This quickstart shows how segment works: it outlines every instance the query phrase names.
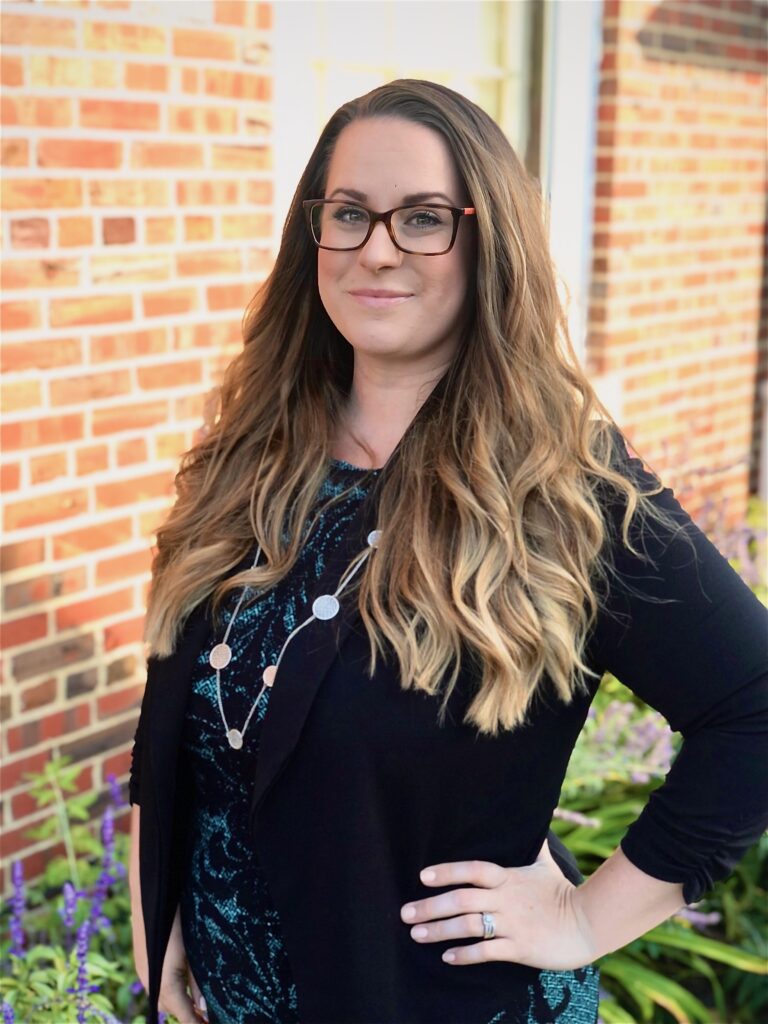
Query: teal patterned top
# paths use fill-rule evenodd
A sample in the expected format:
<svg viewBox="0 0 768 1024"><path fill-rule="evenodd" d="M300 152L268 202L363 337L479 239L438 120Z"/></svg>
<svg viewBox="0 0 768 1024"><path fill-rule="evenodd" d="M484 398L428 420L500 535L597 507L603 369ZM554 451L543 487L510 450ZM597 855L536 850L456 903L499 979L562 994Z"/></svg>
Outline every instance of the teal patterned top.
<svg viewBox="0 0 768 1024"><path fill-rule="evenodd" d="M196 661L184 723L182 755L192 780L193 801L180 904L182 933L190 968L206 1000L210 1024L297 1024L300 1020L296 989L281 934L280 922L249 837L248 814L261 726L268 709L270 689L266 689L244 733L242 749L232 749L227 742L216 695L216 674L207 661L210 649L222 636L210 637ZM313 595L313 585L323 571L327 554L335 547L379 471L365 470L335 458L317 499L322 503L354 484L348 495L319 516L291 574L256 602L242 605L229 638L233 654L231 663L221 674L221 698L228 725L241 730L260 688L263 666L275 663L284 642ZM575 971L542 971L528 990L528 1016L524 1021L502 1008L487 1024L590 1024L597 1021L599 969L593 964ZM223 621L228 622L240 593L230 595Z"/></svg>

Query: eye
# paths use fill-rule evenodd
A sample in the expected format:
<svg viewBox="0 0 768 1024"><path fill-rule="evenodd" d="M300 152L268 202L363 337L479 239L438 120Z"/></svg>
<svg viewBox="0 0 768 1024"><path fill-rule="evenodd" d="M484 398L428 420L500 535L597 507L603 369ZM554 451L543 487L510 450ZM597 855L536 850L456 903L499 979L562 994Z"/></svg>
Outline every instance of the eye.
<svg viewBox="0 0 768 1024"><path fill-rule="evenodd" d="M344 224L351 224L367 222L368 218L367 212L363 208L347 205L334 208L333 215L333 219Z"/></svg>
<svg viewBox="0 0 768 1024"><path fill-rule="evenodd" d="M406 222L409 226L422 229L437 228L442 226L447 222L442 212L430 209L415 209L411 211L403 211L407 213Z"/></svg>

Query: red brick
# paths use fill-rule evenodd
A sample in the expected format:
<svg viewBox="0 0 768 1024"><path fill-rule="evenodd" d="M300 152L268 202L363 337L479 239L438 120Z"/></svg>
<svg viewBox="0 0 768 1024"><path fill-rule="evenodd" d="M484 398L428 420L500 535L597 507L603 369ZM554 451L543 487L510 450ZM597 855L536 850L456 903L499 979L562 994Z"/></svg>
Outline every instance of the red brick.
<svg viewBox="0 0 768 1024"><path fill-rule="evenodd" d="M139 387L145 390L155 389L165 391L169 389L200 383L202 379L202 363L200 359L195 360L162 364L154 364L149 366L137 367L137 376Z"/></svg>
<svg viewBox="0 0 768 1024"><path fill-rule="evenodd" d="M151 569L152 555L150 548L146 548L99 562L96 569L96 582L99 586L127 579L148 573Z"/></svg>
<svg viewBox="0 0 768 1024"><path fill-rule="evenodd" d="M71 100L62 98L58 99L25 96L5 95L0 98L0 119L4 125L11 126L46 128L58 128L71 127L73 123L73 109Z"/></svg>
<svg viewBox="0 0 768 1024"><path fill-rule="evenodd" d="M230 250L207 250L203 252L181 253L176 256L176 266L179 276L205 276L219 274L232 275L240 273L242 269L242 260L239 252Z"/></svg>
<svg viewBox="0 0 768 1024"><path fill-rule="evenodd" d="M65 594L74 593L85 589L87 581L85 566L73 568L12 583L7 583L4 588L3 606L5 610L12 611L49 601Z"/></svg>
<svg viewBox="0 0 768 1024"><path fill-rule="evenodd" d="M71 490L28 499L6 505L5 512L5 529L9 531L26 527L51 523L61 519L83 514L88 510L88 495L86 490Z"/></svg>
<svg viewBox="0 0 768 1024"><path fill-rule="evenodd" d="M0 572L5 573L42 562L45 557L45 546L43 538L34 538L12 544L4 545L0 550Z"/></svg>
<svg viewBox="0 0 768 1024"><path fill-rule="evenodd" d="M167 52L165 28L158 26L113 22L99 22L85 20L83 23L84 37L83 45L85 49L131 53L162 55Z"/></svg>
<svg viewBox="0 0 768 1024"><path fill-rule="evenodd" d="M131 644L141 643L143 640L144 614L112 624L104 628L104 651L110 651Z"/></svg>
<svg viewBox="0 0 768 1024"><path fill-rule="evenodd" d="M44 645L37 645L31 649L16 655L12 659L12 675L18 682L37 676L50 673L93 656L94 650L93 636L82 633L66 640Z"/></svg>
<svg viewBox="0 0 768 1024"><path fill-rule="evenodd" d="M271 3L261 2L256 3L256 28L263 30L268 30L272 28L273 23L272 16L273 12Z"/></svg>
<svg viewBox="0 0 768 1024"><path fill-rule="evenodd" d="M5 13L0 18L0 31L4 47L17 45L25 47L63 47L74 48L76 44L75 23L73 19L47 17L36 14L32 15Z"/></svg>
<svg viewBox="0 0 768 1024"><path fill-rule="evenodd" d="M91 178L88 183L88 194L91 205L95 207L114 206L144 208L150 206L167 206L171 197L170 182L166 179L139 179L134 176L126 179L107 179Z"/></svg>
<svg viewBox="0 0 768 1024"><path fill-rule="evenodd" d="M52 260L29 259L25 260L7 260L2 262L2 271L3 287L8 289L73 287L81 284L80 261L76 258L66 260L62 259Z"/></svg>
<svg viewBox="0 0 768 1024"><path fill-rule="evenodd" d="M272 169L273 159L273 153L271 147L265 143L254 143L250 145L233 145L215 144L211 146L211 167L216 170L250 172L267 171Z"/></svg>
<svg viewBox="0 0 768 1024"><path fill-rule="evenodd" d="M230 239L267 238L271 236L272 228L272 215L264 212L236 217L232 215L224 215L221 222L222 238Z"/></svg>
<svg viewBox="0 0 768 1024"><path fill-rule="evenodd" d="M59 245L63 247L72 246L83 246L93 244L94 235L92 218L85 216L81 217L63 217L59 219L58 230L58 237Z"/></svg>
<svg viewBox="0 0 768 1024"><path fill-rule="evenodd" d="M79 123L83 129L97 129L141 131L160 131L160 107L158 103L148 102L110 100L100 99L82 99L78 101Z"/></svg>
<svg viewBox="0 0 768 1024"><path fill-rule="evenodd" d="M165 327L159 327L131 332L111 332L106 335L92 336L90 344L90 353L92 361L134 360L142 356L160 353L167 350L167 336Z"/></svg>
<svg viewBox="0 0 768 1024"><path fill-rule="evenodd" d="M102 228L103 236L104 245L130 244L136 241L136 221L134 217L108 217L104 219Z"/></svg>
<svg viewBox="0 0 768 1024"><path fill-rule="evenodd" d="M0 425L0 445L4 451L26 449L41 445L67 442L81 438L83 434L83 416L79 413L18 422L11 422Z"/></svg>
<svg viewBox="0 0 768 1024"><path fill-rule="evenodd" d="M7 740L8 750L12 754L47 741L65 736L71 732L75 732L89 725L91 720L91 708L86 702L81 704L51 713L43 717L13 727L7 730Z"/></svg>
<svg viewBox="0 0 768 1024"><path fill-rule="evenodd" d="M209 29L174 28L172 34L172 51L175 57L197 58L203 61L207 59L235 61L238 55L237 48L238 41L235 34L223 32L213 32Z"/></svg>
<svg viewBox="0 0 768 1024"><path fill-rule="evenodd" d="M20 486L21 468L19 463L7 463L0 466L0 491L6 494L11 491L18 490Z"/></svg>
<svg viewBox="0 0 768 1024"><path fill-rule="evenodd" d="M151 168L185 169L190 168L202 168L205 163L205 149L200 143L154 142L136 142L131 145L131 167L136 169Z"/></svg>
<svg viewBox="0 0 768 1024"><path fill-rule="evenodd" d="M122 162L123 145L120 141L104 140L93 140L66 138L49 138L37 140L37 153L38 165L42 167L101 168L116 169L120 167Z"/></svg>
<svg viewBox="0 0 768 1024"><path fill-rule="evenodd" d="M57 609L55 613L56 628L61 631L74 628L130 610L133 606L133 595L131 589L126 589L109 594L103 594Z"/></svg>
<svg viewBox="0 0 768 1024"><path fill-rule="evenodd" d="M82 360L82 348L79 339L73 337L23 342L7 343L2 346L2 364L4 373L35 369L47 369L56 367L78 365Z"/></svg>
<svg viewBox="0 0 768 1024"><path fill-rule="evenodd" d="M58 209L68 207L80 207L83 203L83 183L78 179L48 178L8 178L3 182L2 203L3 209L8 210L35 209Z"/></svg>
<svg viewBox="0 0 768 1024"><path fill-rule="evenodd" d="M19 56L2 56L0 59L0 84L3 86L9 86L13 87L23 85L23 59Z"/></svg>
<svg viewBox="0 0 768 1024"><path fill-rule="evenodd" d="M27 780L23 777L25 773L36 773L43 770L50 758L50 752L42 751L32 755L28 755L13 759L4 758L0 766L0 789L4 794L17 786L24 784Z"/></svg>
<svg viewBox="0 0 768 1024"><path fill-rule="evenodd" d="M75 458L76 472L78 476L87 475L94 472L102 471L108 468L109 460L109 450L106 445L97 445L78 449L75 453Z"/></svg>
<svg viewBox="0 0 768 1024"><path fill-rule="evenodd" d="M126 61L125 68L125 89L139 91L144 90L156 92L168 91L169 69L166 65L152 64L138 64Z"/></svg>
<svg viewBox="0 0 768 1024"><path fill-rule="evenodd" d="M240 132L239 121L239 112L235 107L223 106L209 106L170 106L169 111L169 130L175 133L179 132L190 133L198 136L220 134L227 134L236 135Z"/></svg>
<svg viewBox="0 0 768 1024"><path fill-rule="evenodd" d="M186 216L183 221L184 227L184 237L186 241L208 241L213 239L215 235L215 223L213 217L205 216Z"/></svg>
<svg viewBox="0 0 768 1024"><path fill-rule="evenodd" d="M176 222L174 217L147 217L145 225L145 244L152 245L166 244L174 242L176 238Z"/></svg>
<svg viewBox="0 0 768 1024"><path fill-rule="evenodd" d="M130 430L142 430L155 425L167 423L169 416L168 402L163 401L154 401L130 405L94 409L92 413L92 432L95 437Z"/></svg>
<svg viewBox="0 0 768 1024"><path fill-rule="evenodd" d="M148 456L146 439L142 438L132 438L117 443L116 450L117 462L118 466L131 465L147 461Z"/></svg>
<svg viewBox="0 0 768 1024"><path fill-rule="evenodd" d="M211 312L227 309L244 309L252 299L254 290L252 285L247 283L213 286L206 288L207 307Z"/></svg>
<svg viewBox="0 0 768 1024"><path fill-rule="evenodd" d="M50 386L51 403L55 406L66 405L79 405L97 399L111 398L116 396L130 394L132 387L130 374L127 370L89 374L81 374L77 376L51 381Z"/></svg>
<svg viewBox="0 0 768 1024"><path fill-rule="evenodd" d="M61 90L66 89L77 89L85 91L116 89L120 84L119 67L115 61L108 59L87 60L80 52L75 56L60 56L49 53L29 54L28 66L29 72L29 84L36 88Z"/></svg>
<svg viewBox="0 0 768 1024"><path fill-rule="evenodd" d="M33 250L43 248L47 248L50 243L51 231L50 220L46 217L16 217L10 219L10 236L11 248L15 250L22 249L28 249ZM7 140L2 140L3 147L7 145Z"/></svg>
<svg viewBox="0 0 768 1024"><path fill-rule="evenodd" d="M21 711L28 711L45 705L51 703L56 699L57 691L57 683L56 679L52 677L34 685L26 688L19 691L19 705Z"/></svg>
<svg viewBox="0 0 768 1024"><path fill-rule="evenodd" d="M75 298L51 299L50 304L50 322L52 327L57 327L81 324L85 325L132 320L133 316L133 304L131 296L126 294L111 294L113 295L83 296Z"/></svg>
<svg viewBox="0 0 768 1024"><path fill-rule="evenodd" d="M39 329L41 325L41 310L39 301L12 301L0 303L0 329L5 332L15 330Z"/></svg>
<svg viewBox="0 0 768 1024"><path fill-rule="evenodd" d="M197 179L187 181L183 180L176 183L175 200L178 205L185 206L210 206L217 207L238 205L241 201L241 194L240 183L237 179L225 180L218 179L214 180Z"/></svg>
<svg viewBox="0 0 768 1024"><path fill-rule="evenodd" d="M68 469L66 452L57 452L49 454L32 457L29 463L30 472L29 477L31 484L36 485L48 482L59 477L67 475Z"/></svg>
<svg viewBox="0 0 768 1024"><path fill-rule="evenodd" d="M125 505L130 506L142 501L160 497L172 496L174 492L174 483L173 474L166 472L161 472L140 477L132 478L108 484L97 485L95 489L97 509L111 508Z"/></svg>
<svg viewBox="0 0 768 1024"><path fill-rule="evenodd" d="M30 143L28 139L18 138L4 138L0 140L0 166L7 167L28 167L30 162Z"/></svg>
<svg viewBox="0 0 768 1024"><path fill-rule="evenodd" d="M205 67L203 71L203 90L206 95L222 96L232 99L240 99L270 102L272 98L272 76L226 69Z"/></svg>
<svg viewBox="0 0 768 1024"><path fill-rule="evenodd" d="M108 551L112 547L130 540L134 532L130 517L123 517L53 536L53 556L56 560L76 557L84 553L100 550Z"/></svg>
<svg viewBox="0 0 768 1024"><path fill-rule="evenodd" d="M43 613L8 621L4 621L0 630L2 650L7 650L12 647L28 643L35 640L44 638L47 634L47 616Z"/></svg>
<svg viewBox="0 0 768 1024"><path fill-rule="evenodd" d="M144 684L135 684L106 694L97 698L97 717L101 720L131 709L140 710L144 689Z"/></svg>
<svg viewBox="0 0 768 1024"><path fill-rule="evenodd" d="M160 292L146 292L142 296L143 315L147 317L154 316L167 316L192 312L196 310L198 305L196 288L179 288L171 289Z"/></svg>
<svg viewBox="0 0 768 1024"><path fill-rule="evenodd" d="M42 395L40 382L36 380L24 380L22 381L6 381L0 385L0 402L3 414L31 409L38 407L42 404Z"/></svg>

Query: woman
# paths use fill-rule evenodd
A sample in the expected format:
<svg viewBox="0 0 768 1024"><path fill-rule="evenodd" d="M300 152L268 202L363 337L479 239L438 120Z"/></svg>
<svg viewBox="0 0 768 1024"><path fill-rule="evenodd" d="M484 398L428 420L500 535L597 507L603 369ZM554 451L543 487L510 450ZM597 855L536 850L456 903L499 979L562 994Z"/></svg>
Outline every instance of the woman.
<svg viewBox="0 0 768 1024"><path fill-rule="evenodd" d="M150 996L150 1022L162 1008L184 1021L239 1022L587 1023L597 1020L599 957L649 930L723 879L768 823L766 780L756 769L768 729L767 611L659 481L632 457L574 358L558 298L539 193L498 127L480 108L450 89L426 81L398 80L344 105L328 121L298 185L273 271L248 312L243 351L228 368L207 434L181 461L176 504L159 533L147 613L148 677L131 765L132 883L135 963ZM602 676L608 669L664 714L686 740L671 772L610 858L586 881L548 829L571 752Z"/></svg>

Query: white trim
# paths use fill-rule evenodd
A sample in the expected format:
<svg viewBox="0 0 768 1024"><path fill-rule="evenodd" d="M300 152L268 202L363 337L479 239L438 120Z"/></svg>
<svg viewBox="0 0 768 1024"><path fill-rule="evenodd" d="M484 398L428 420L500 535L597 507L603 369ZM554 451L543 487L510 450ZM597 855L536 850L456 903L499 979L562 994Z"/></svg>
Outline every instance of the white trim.
<svg viewBox="0 0 768 1024"><path fill-rule="evenodd" d="M550 202L550 244L555 263L571 293L568 315L570 335L577 353L583 361L585 352L586 320L589 297L592 244L596 134L596 111L600 71L603 5L601 0L551 0L545 5L542 155L542 176L545 194Z"/></svg>

